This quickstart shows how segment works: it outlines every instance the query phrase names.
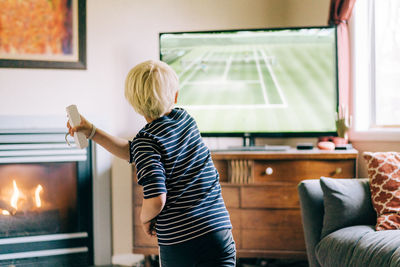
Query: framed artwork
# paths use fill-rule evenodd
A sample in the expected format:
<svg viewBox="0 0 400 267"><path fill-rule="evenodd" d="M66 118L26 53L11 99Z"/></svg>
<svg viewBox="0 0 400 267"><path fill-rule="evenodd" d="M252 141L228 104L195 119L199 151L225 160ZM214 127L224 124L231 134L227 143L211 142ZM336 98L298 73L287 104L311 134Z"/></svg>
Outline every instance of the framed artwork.
<svg viewBox="0 0 400 267"><path fill-rule="evenodd" d="M86 0L30 0L16 1L0 0L0 8L1 12L0 21L0 68L45 68L68 69L86 69Z"/></svg>

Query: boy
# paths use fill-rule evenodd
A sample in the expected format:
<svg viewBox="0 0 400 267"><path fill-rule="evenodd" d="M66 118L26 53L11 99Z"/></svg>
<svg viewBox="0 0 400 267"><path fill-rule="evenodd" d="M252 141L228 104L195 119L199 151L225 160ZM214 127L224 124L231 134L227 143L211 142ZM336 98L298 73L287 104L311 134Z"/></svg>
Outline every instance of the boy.
<svg viewBox="0 0 400 267"><path fill-rule="evenodd" d="M101 129L97 129L83 117L80 126L73 128L68 124L70 134L80 131L113 154L136 165L138 182L143 188L144 198L140 218L144 231L149 235L153 234L152 223L154 221L160 250L160 259L162 267L215 266L235 266L235 245L231 232L231 222L222 197L218 173L214 166L208 149L204 144L194 120L185 110L173 107L177 101L178 93L178 77L171 67L160 61L146 61L134 67L128 74L125 84L125 97L136 111L145 117L147 123L131 142L108 134Z"/></svg>

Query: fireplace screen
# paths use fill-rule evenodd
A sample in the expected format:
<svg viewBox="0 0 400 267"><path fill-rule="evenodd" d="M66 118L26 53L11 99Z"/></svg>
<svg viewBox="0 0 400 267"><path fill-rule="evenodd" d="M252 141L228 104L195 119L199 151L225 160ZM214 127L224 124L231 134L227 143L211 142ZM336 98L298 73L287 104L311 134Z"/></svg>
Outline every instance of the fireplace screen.
<svg viewBox="0 0 400 267"><path fill-rule="evenodd" d="M85 149L80 149L73 145L69 147L65 142L65 129L45 129L37 128L33 129L19 128L19 123L23 126L28 119L19 120L13 119L12 124L2 121L0 115L0 266L13 266L17 267L36 266L93 266L93 235L92 152L92 145L89 141L89 147ZM9 125L13 126L2 130L2 125Z"/></svg>
<svg viewBox="0 0 400 267"><path fill-rule="evenodd" d="M50 163L0 164L0 238L62 233L76 232L79 230L77 197L77 162L56 162Z"/></svg>

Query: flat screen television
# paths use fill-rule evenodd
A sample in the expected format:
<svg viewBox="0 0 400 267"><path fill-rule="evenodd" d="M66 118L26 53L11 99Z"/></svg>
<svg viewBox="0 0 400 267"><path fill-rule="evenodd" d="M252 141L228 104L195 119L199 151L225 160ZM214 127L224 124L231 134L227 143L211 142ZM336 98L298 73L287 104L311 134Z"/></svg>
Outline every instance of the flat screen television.
<svg viewBox="0 0 400 267"><path fill-rule="evenodd" d="M160 59L170 65L179 76L180 84L178 106L183 107L194 117L203 136L304 137L313 137L325 135L336 135L335 116L338 109L338 85L336 27L327 26L325 27L285 28L192 32L168 32L159 34Z"/></svg>

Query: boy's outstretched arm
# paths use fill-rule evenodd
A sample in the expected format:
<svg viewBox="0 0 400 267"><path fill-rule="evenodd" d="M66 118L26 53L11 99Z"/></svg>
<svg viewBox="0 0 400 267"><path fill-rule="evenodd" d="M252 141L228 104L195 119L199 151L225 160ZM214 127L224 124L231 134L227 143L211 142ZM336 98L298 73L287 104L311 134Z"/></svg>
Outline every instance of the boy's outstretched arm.
<svg viewBox="0 0 400 267"><path fill-rule="evenodd" d="M103 147L108 151L114 155L129 162L130 158L129 145L129 141L125 139L119 137L113 136L98 128L96 128L96 132L92 138L92 140ZM93 124L88 121L81 115L81 121L80 125L76 127L71 127L68 121L67 125L70 135L73 136L75 132L83 132L87 138L90 135L93 128Z"/></svg>
<svg viewBox="0 0 400 267"><path fill-rule="evenodd" d="M92 140L103 147L108 151L114 155L124 160L128 161L130 160L129 147L129 141L125 139L119 137L113 136L100 129L97 128L96 131L95 135L93 136Z"/></svg>

